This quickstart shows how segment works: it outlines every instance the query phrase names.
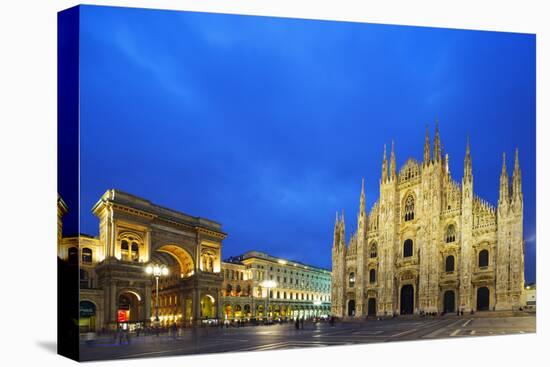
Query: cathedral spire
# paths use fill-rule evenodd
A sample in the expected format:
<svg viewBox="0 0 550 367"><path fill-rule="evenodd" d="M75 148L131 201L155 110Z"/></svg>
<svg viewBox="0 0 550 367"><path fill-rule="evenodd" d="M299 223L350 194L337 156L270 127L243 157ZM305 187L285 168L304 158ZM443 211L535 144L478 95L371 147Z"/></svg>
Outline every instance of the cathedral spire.
<svg viewBox="0 0 550 367"><path fill-rule="evenodd" d="M365 210L365 198L364 181L364 177L362 180L362 185L360 199L360 214L364 214Z"/></svg>
<svg viewBox="0 0 550 367"><path fill-rule="evenodd" d="M472 166L470 150L470 140L468 135L467 140L467 142L466 153L464 161L464 180L471 180L472 178Z"/></svg>
<svg viewBox="0 0 550 367"><path fill-rule="evenodd" d="M386 145L384 144L383 160L382 165L382 169L381 182L384 183L387 181L388 177L388 170L386 154Z"/></svg>
<svg viewBox="0 0 550 367"><path fill-rule="evenodd" d="M517 148L516 147L515 155L515 159L513 175L512 180L512 196L513 200L520 199L522 199L522 188L521 173L519 161L519 152Z"/></svg>
<svg viewBox="0 0 550 367"><path fill-rule="evenodd" d="M366 231L366 207L365 198L364 181L364 177L362 180L362 185L360 199L360 208L359 210L357 223L358 225L358 233L360 233L360 236L364 236L364 235Z"/></svg>
<svg viewBox="0 0 550 367"><path fill-rule="evenodd" d="M344 211L342 208L342 213L340 222L339 223L339 237L340 245L341 247L345 247L345 224L344 215Z"/></svg>
<svg viewBox="0 0 550 367"><path fill-rule="evenodd" d="M440 162L441 160L441 144L440 140L438 124L438 120L436 118L436 127L434 140L434 144L433 161L436 162Z"/></svg>
<svg viewBox="0 0 550 367"><path fill-rule="evenodd" d="M503 151L503 158L501 174L500 178L499 201L499 206L501 206L508 203L509 201L509 182L506 164L506 155Z"/></svg>
<svg viewBox="0 0 550 367"><path fill-rule="evenodd" d="M430 148L429 129L427 124L426 127L426 131L424 147L424 165L428 165L429 164L431 159L430 154Z"/></svg>
<svg viewBox="0 0 550 367"><path fill-rule="evenodd" d="M340 241L339 240L339 223L338 212L336 212L336 218L334 228L334 232L333 247L338 247Z"/></svg>
<svg viewBox="0 0 550 367"><path fill-rule="evenodd" d="M392 144L390 160L390 178L391 180L395 180L396 178L396 164L394 148L394 142L392 139Z"/></svg>

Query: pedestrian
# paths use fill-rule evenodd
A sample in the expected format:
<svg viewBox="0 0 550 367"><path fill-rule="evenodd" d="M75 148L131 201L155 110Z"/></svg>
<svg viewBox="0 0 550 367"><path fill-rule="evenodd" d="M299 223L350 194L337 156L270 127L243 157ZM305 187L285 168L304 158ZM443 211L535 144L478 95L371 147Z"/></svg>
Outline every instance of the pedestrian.
<svg viewBox="0 0 550 367"><path fill-rule="evenodd" d="M295 327L297 331L300 327L299 321L297 317L295 321Z"/></svg>
<svg viewBox="0 0 550 367"><path fill-rule="evenodd" d="M303 316L300 320L300 325L303 330L304 328L304 320Z"/></svg>

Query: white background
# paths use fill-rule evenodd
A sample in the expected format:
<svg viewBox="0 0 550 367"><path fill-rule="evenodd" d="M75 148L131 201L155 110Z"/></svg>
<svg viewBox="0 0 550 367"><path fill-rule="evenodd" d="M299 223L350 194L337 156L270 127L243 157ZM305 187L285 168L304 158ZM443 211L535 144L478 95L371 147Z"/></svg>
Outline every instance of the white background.
<svg viewBox="0 0 550 367"><path fill-rule="evenodd" d="M63 366L74 363L55 354L56 322L56 27L56 12L78 3L60 0L22 1L3 1L0 7L0 162L0 363L5 366L34 364ZM227 354L102 362L93 365L160 365L164 364L195 365L289 364L326 365L424 364L430 366L457 366L465 363L480 366L545 364L548 353L548 318L545 314L548 298L545 283L548 279L548 270L543 265L547 258L545 246L549 237L548 216L543 209L549 207L548 181L549 137L548 129L549 71L550 67L548 13L543 1L426 1L422 0L406 1L312 1L296 0L142 1L129 0L125 1L91 1L87 3L100 4L323 19L536 33L537 40L537 270L538 335L511 336L377 344L270 352Z"/></svg>

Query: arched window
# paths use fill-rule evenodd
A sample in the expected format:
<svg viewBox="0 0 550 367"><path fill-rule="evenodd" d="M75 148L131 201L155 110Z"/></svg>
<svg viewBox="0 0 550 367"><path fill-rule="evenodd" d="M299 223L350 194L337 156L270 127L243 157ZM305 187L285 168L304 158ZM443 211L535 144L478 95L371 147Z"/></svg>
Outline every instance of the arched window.
<svg viewBox="0 0 550 367"><path fill-rule="evenodd" d="M139 247L137 243L135 242L133 242L131 246L131 260L135 262L139 261Z"/></svg>
<svg viewBox="0 0 550 367"><path fill-rule="evenodd" d="M231 284L227 284L226 289L226 296L230 296L232 291L232 286Z"/></svg>
<svg viewBox="0 0 550 367"><path fill-rule="evenodd" d="M371 283L375 283L376 281L376 271L375 269L371 269L369 272L369 282Z"/></svg>
<svg viewBox="0 0 550 367"><path fill-rule="evenodd" d="M129 255L129 245L127 241L126 240L122 240L121 243L121 259L124 260L128 259Z"/></svg>
<svg viewBox="0 0 550 367"><path fill-rule="evenodd" d="M206 252L201 255L202 265L201 270L205 272L213 272L214 270L213 266L214 258L213 254L211 253Z"/></svg>
<svg viewBox="0 0 550 367"><path fill-rule="evenodd" d="M72 247L68 249L68 260L69 264L73 264L74 265L78 264L78 248L76 247Z"/></svg>
<svg viewBox="0 0 550 367"><path fill-rule="evenodd" d="M483 267L487 267L489 264L489 254L488 250L483 250L479 252L478 265L481 269Z"/></svg>
<svg viewBox="0 0 550 367"><path fill-rule="evenodd" d="M349 275L349 287L354 287L355 281L355 276L354 272L351 272Z"/></svg>
<svg viewBox="0 0 550 367"><path fill-rule="evenodd" d="M409 221L414 219L414 199L412 195L409 195L406 200L405 202L404 219L405 221Z"/></svg>
<svg viewBox="0 0 550 367"><path fill-rule="evenodd" d="M377 247L376 243L374 243L371 245L370 252L370 258L376 258L377 256Z"/></svg>
<svg viewBox="0 0 550 367"><path fill-rule="evenodd" d="M455 265L454 256L448 256L446 257L445 266L445 271L448 272L453 272L454 270Z"/></svg>
<svg viewBox="0 0 550 367"><path fill-rule="evenodd" d="M408 240L405 240L403 248L403 257L409 257L413 256L413 241L410 239L406 239Z"/></svg>
<svg viewBox="0 0 550 367"><path fill-rule="evenodd" d="M89 248L83 248L82 253L82 262L85 263L91 263L92 261L92 250Z"/></svg>
<svg viewBox="0 0 550 367"><path fill-rule="evenodd" d="M240 285L237 285L236 287L236 291L237 295L241 295L240 294L242 290Z"/></svg>
<svg viewBox="0 0 550 367"><path fill-rule="evenodd" d="M446 243L450 243L455 242L456 237L456 233L455 226L452 224L447 227L445 239Z"/></svg>

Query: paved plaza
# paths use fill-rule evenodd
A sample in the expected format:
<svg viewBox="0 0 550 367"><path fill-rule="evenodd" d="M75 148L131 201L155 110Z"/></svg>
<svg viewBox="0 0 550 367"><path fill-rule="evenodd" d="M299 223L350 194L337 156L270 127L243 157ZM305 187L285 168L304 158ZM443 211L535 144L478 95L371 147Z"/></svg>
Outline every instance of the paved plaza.
<svg viewBox="0 0 550 367"><path fill-rule="evenodd" d="M81 357L83 361L107 359L152 357L207 353L271 350L310 347L316 347L412 340L422 340L446 338L488 336L531 333L536 331L536 319L534 315L525 315L512 317L447 317L376 320L370 320L359 322L337 322L333 327L327 323L306 323L304 329L296 330L293 323L267 326L253 326L238 328L209 328L185 329L176 336L166 334L131 337L128 344L125 340L121 345L110 336L81 342Z"/></svg>

